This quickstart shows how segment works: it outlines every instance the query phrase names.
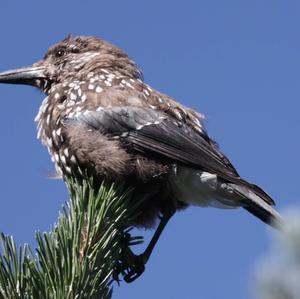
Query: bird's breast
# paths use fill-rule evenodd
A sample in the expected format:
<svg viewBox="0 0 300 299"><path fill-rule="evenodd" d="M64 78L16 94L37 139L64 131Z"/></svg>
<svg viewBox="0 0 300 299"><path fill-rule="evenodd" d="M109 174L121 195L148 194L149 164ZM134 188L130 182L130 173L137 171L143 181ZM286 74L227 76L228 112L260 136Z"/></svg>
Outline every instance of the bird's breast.
<svg viewBox="0 0 300 299"><path fill-rule="evenodd" d="M59 95L63 96L63 93L56 92L46 96L41 105L38 113L35 119L37 126L37 136L47 148L53 162L54 162L55 168L59 176L68 175L72 174L72 170L76 168L80 170L77 166L77 160L73 152L69 147L69 146L65 132L65 128L62 122L63 116L64 115L63 110L66 109L66 105L63 103L56 102L60 100Z"/></svg>

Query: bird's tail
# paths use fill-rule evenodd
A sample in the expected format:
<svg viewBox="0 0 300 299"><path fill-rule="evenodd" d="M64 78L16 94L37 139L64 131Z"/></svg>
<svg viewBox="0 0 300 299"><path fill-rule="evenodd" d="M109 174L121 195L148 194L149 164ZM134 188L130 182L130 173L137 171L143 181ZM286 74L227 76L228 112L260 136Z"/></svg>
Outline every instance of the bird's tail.
<svg viewBox="0 0 300 299"><path fill-rule="evenodd" d="M272 207L272 203L267 202L266 199L260 196L261 194L257 195L254 189L239 185L235 184L230 184L236 194L242 199L243 203L243 208L257 217L266 223L277 229L281 229L284 225L284 221L280 214ZM259 189L261 193L261 191L263 190ZM254 187L258 188L257 186Z"/></svg>

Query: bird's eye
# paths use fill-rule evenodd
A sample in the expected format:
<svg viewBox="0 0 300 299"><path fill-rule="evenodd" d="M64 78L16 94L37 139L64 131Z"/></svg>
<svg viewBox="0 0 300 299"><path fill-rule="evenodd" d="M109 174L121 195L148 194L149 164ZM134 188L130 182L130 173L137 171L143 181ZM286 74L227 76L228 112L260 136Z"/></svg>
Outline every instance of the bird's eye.
<svg viewBox="0 0 300 299"><path fill-rule="evenodd" d="M55 55L57 56L55 57L62 57L65 53L65 51L61 49L62 50L58 50Z"/></svg>

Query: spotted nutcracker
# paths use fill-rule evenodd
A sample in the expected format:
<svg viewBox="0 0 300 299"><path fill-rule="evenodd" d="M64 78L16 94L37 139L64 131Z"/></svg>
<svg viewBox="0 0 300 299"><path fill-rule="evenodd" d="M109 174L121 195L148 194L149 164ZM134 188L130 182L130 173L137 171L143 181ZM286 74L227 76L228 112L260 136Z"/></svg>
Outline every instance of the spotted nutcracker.
<svg viewBox="0 0 300 299"><path fill-rule="evenodd" d="M190 205L226 208L242 207L265 222L277 226L281 219L278 213L271 207L275 203L261 188L242 179L228 159L219 149L217 144L208 135L204 127L202 115L180 104L168 96L153 89L143 81L142 73L136 65L122 50L99 38L82 36L74 38L70 36L49 49L44 58L31 66L1 73L0 83L26 84L39 87L46 95L36 118L38 130L38 136L47 147L58 172L63 178L92 176L99 179L106 178L125 181L135 187L135 198L146 198L141 215L133 225L148 227L152 225L157 217L162 215L160 223L147 249L140 257L143 263L146 263L164 227L175 211Z"/></svg>

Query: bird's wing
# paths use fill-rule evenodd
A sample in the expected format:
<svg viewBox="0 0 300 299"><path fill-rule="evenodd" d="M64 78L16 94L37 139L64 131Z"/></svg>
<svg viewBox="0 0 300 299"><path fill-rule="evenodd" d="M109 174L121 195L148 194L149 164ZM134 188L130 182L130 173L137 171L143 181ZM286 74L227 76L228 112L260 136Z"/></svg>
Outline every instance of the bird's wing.
<svg viewBox="0 0 300 299"><path fill-rule="evenodd" d="M129 106L121 106L123 107L103 108L97 109L97 111L87 111L80 113L75 117L77 121L82 122L94 129L98 130L114 139L119 139L123 145L136 152L166 160L177 162L212 173L216 174L221 178L229 182L245 185L255 190L257 194L262 196L268 203L272 204L274 202L260 188L255 185L250 184L241 179L235 169L226 157L219 150L215 142L210 139L205 132L201 133L196 131L186 124L177 120L162 112L149 108Z"/></svg>

